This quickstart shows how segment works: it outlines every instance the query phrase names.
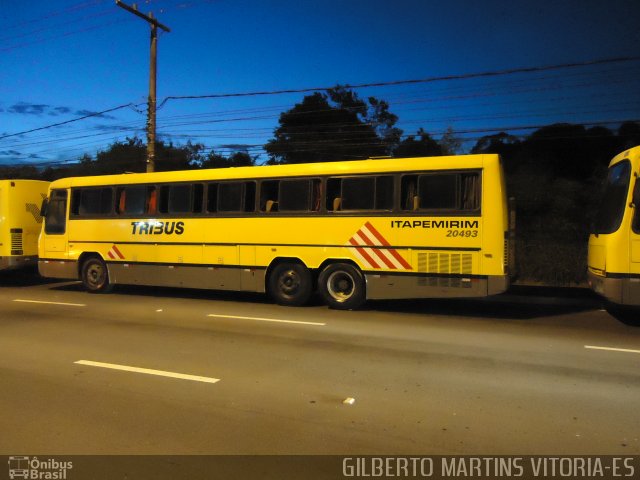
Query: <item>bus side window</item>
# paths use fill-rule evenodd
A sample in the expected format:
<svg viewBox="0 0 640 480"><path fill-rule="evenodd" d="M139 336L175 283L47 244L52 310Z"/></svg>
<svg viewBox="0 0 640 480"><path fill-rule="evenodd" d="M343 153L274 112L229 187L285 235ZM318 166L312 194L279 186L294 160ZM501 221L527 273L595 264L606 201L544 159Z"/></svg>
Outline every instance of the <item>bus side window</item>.
<svg viewBox="0 0 640 480"><path fill-rule="evenodd" d="M375 193L375 210L393 210L394 206L394 176L376 176Z"/></svg>
<svg viewBox="0 0 640 480"><path fill-rule="evenodd" d="M134 186L130 187L119 187L116 194L117 202L116 213L120 215L128 215L139 216L144 214L147 203L147 187L141 186Z"/></svg>
<svg viewBox="0 0 640 480"><path fill-rule="evenodd" d="M81 205L82 189L72 189L71 193L71 197L70 216L76 216L80 215Z"/></svg>
<svg viewBox="0 0 640 480"><path fill-rule="evenodd" d="M417 192L417 175L406 175L402 177L401 184L401 189L402 209L411 211L420 209L419 198Z"/></svg>
<svg viewBox="0 0 640 480"><path fill-rule="evenodd" d="M326 211L339 211L341 207L341 190L342 178L329 178L326 182Z"/></svg>
<svg viewBox="0 0 640 480"><path fill-rule="evenodd" d="M312 182L312 206L311 210L315 212L320 211L322 200L322 182L318 179L314 179Z"/></svg>
<svg viewBox="0 0 640 480"><path fill-rule="evenodd" d="M192 187L190 184L169 185L168 200L168 212L172 214L191 213L192 209L192 197L191 199Z"/></svg>
<svg viewBox="0 0 640 480"><path fill-rule="evenodd" d="M72 192L71 215L76 216L103 216L111 214L113 200L111 187L102 187L98 188L92 188L74 189Z"/></svg>
<svg viewBox="0 0 640 480"><path fill-rule="evenodd" d="M157 213L157 191L156 187L148 187L148 190L146 210L149 214L154 215Z"/></svg>
<svg viewBox="0 0 640 480"><path fill-rule="evenodd" d="M375 208L375 183L376 177L372 176L357 177L344 178L342 182L342 203L341 208L344 210L371 210Z"/></svg>
<svg viewBox="0 0 640 480"><path fill-rule="evenodd" d="M279 180L268 180L260 182L260 211L268 213L278 211L278 198Z"/></svg>
<svg viewBox="0 0 640 480"><path fill-rule="evenodd" d="M311 191L312 185L309 179L297 179L293 180L283 180L280 182L279 195L278 199L280 211L297 211L299 212L311 210Z"/></svg>
<svg viewBox="0 0 640 480"><path fill-rule="evenodd" d="M458 184L459 174L428 174L426 175L420 175L418 181L418 186L419 208L423 209L442 210L456 210L460 208L458 200Z"/></svg>
<svg viewBox="0 0 640 480"><path fill-rule="evenodd" d="M480 175L477 173L461 174L461 185L462 191L461 208L464 210L476 210L480 208Z"/></svg>
<svg viewBox="0 0 640 480"><path fill-rule="evenodd" d="M221 212L235 213L243 211L243 182L225 182L218 185L217 194L217 210Z"/></svg>
<svg viewBox="0 0 640 480"><path fill-rule="evenodd" d="M203 184L198 183L193 185L192 196L192 213L202 213L203 209L204 192L204 188Z"/></svg>
<svg viewBox="0 0 640 480"><path fill-rule="evenodd" d="M117 190L116 199L116 213L120 215L124 214L125 212L126 193L124 188L120 186Z"/></svg>
<svg viewBox="0 0 640 480"><path fill-rule="evenodd" d="M249 181L244 183L243 202L243 212L255 212L256 204L256 181Z"/></svg>
<svg viewBox="0 0 640 480"><path fill-rule="evenodd" d="M213 213L217 212L217 201L218 183L211 183L207 185L207 200L206 211L209 213Z"/></svg>

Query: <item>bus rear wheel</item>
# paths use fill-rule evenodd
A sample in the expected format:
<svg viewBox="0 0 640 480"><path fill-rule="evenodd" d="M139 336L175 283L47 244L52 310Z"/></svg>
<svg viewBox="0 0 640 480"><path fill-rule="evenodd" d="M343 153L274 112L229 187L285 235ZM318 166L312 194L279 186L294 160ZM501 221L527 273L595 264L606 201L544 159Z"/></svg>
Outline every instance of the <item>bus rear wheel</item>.
<svg viewBox="0 0 640 480"><path fill-rule="evenodd" d="M89 293L107 293L111 290L113 286L109 281L108 269L104 261L97 257L92 257L83 262L81 273L81 278L84 286Z"/></svg>
<svg viewBox="0 0 640 480"><path fill-rule="evenodd" d="M271 297L280 305L295 306L300 306L306 304L312 294L313 284L313 280L310 272L304 265L296 263L283 263L276 266L270 273L268 282L268 290Z"/></svg>
<svg viewBox="0 0 640 480"><path fill-rule="evenodd" d="M321 295L330 308L345 310L355 309L361 306L366 300L366 287L364 278L360 270L350 264L342 263L336 263L328 266L321 272L318 282Z"/></svg>

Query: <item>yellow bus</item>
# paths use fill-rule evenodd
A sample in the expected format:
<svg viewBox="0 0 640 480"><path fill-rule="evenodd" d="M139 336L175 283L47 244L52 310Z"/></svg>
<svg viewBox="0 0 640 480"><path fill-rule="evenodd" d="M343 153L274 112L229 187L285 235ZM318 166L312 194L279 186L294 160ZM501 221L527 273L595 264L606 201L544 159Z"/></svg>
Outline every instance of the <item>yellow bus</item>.
<svg viewBox="0 0 640 480"><path fill-rule="evenodd" d="M613 158L610 163L602 202L596 216L588 247L588 281L591 288L609 301L608 310L622 321L633 323L633 316L640 317L640 313L626 306L640 306L640 183L638 179L640 172L640 145L621 153ZM635 323L640 323L639 317Z"/></svg>
<svg viewBox="0 0 640 480"><path fill-rule="evenodd" d="M266 292L280 304L303 305L316 290L331 308L353 309L369 299L389 299L439 297L476 297L502 293L509 285L507 241L508 225L505 184L500 158L496 155L465 155L460 156L352 161L116 175L61 179L51 183L40 245L39 271L45 277L81 279L88 292L104 292L114 284L132 284Z"/></svg>
<svg viewBox="0 0 640 480"><path fill-rule="evenodd" d="M38 237L42 224L42 218L40 214L40 206L48 191L49 182L33 180L0 180L0 270L15 269L31 265L35 267L37 259L38 247Z"/></svg>

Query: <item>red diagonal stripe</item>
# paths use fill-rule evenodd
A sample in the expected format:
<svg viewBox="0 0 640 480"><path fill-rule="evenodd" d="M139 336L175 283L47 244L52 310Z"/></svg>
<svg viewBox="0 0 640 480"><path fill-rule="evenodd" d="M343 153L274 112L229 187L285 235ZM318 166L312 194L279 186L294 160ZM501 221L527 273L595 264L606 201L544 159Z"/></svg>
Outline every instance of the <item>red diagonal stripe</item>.
<svg viewBox="0 0 640 480"><path fill-rule="evenodd" d="M376 230L370 222L366 222L366 224L365 225L378 240L381 244L387 246L391 246L389 242Z"/></svg>
<svg viewBox="0 0 640 480"><path fill-rule="evenodd" d="M109 250L107 254L109 258L114 259L115 259L115 257L111 250Z"/></svg>
<svg viewBox="0 0 640 480"><path fill-rule="evenodd" d="M115 253L120 259L124 259L125 258L124 256L119 250L116 245L113 245L112 249Z"/></svg>
<svg viewBox="0 0 640 480"><path fill-rule="evenodd" d="M355 238L351 238L349 241L353 246L357 247L356 249L370 264L374 268L380 268L380 267L375 261L363 248L359 247L359 244L353 239Z"/></svg>
<svg viewBox="0 0 640 480"><path fill-rule="evenodd" d="M388 268L392 269L396 269L395 265L387 258L383 251L375 248L373 250L378 258L383 261ZM376 246L367 236L361 229L358 233L359 235L364 241L367 245L372 246Z"/></svg>
<svg viewBox="0 0 640 480"><path fill-rule="evenodd" d="M387 250L392 254L397 261L406 269L411 270L412 268L410 264L396 251L397 250L392 249Z"/></svg>
<svg viewBox="0 0 640 480"><path fill-rule="evenodd" d="M389 242L376 230L370 222L366 222L365 225L378 240L382 244L386 246L390 246ZM397 261L406 269L413 269L408 263L397 251L393 249L387 250L392 254Z"/></svg>

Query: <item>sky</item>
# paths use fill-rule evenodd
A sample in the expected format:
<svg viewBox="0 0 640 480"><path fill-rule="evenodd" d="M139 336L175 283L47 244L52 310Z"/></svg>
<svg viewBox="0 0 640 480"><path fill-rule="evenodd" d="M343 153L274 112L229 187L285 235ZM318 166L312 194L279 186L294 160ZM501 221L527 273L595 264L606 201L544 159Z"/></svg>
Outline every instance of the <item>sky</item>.
<svg viewBox="0 0 640 480"><path fill-rule="evenodd" d="M565 0L558 2L522 1L398 0L149 0L137 2L140 12L151 13L172 31L159 35L157 90L158 99L157 130L160 139L179 145L191 141L223 155L245 150L262 162L268 159L262 147L273 135L280 114L300 102L306 93L163 100L178 96L199 96L325 88L334 86L423 80L427 81L354 89L361 98L372 96L387 101L406 137L421 128L438 139L449 129L464 140L463 149L468 150L482 136L502 131L525 136L533 127L563 122L604 125L614 130L624 120L640 120L640 3L636 0ZM145 126L149 76L149 25L116 5L113 0L68 0L19 2L0 0L0 164L54 165L77 161L83 154L93 155L113 143L136 135L146 141ZM518 69L564 65L572 66L524 72ZM113 111L57 126L52 126L118 107ZM479 72L508 72L501 75L478 77ZM586 65L590 62L615 58L624 60Z"/></svg>

